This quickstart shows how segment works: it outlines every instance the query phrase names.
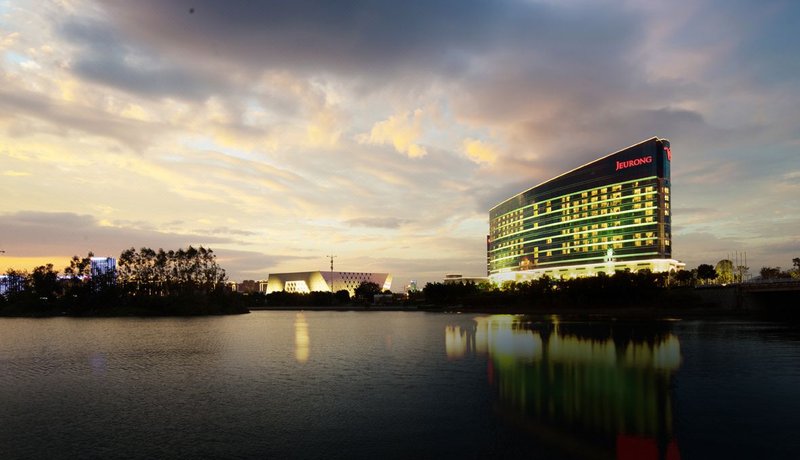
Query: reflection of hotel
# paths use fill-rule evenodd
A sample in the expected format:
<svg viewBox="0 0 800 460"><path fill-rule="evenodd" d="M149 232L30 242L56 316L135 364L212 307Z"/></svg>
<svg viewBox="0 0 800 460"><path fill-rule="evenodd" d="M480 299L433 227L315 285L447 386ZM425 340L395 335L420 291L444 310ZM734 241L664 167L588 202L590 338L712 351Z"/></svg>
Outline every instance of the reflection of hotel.
<svg viewBox="0 0 800 460"><path fill-rule="evenodd" d="M392 278L390 274L386 273L312 271L313 272L280 273L270 274L266 283L261 285L263 292L269 293L282 291L303 293L316 292L336 292L340 290L347 290L353 296L356 288L363 282L371 282L376 284L383 290L390 290Z"/></svg>
<svg viewBox="0 0 800 460"><path fill-rule="evenodd" d="M488 275L495 282L537 278L543 275L557 278L593 275L627 269L635 270L648 269L656 272L674 270L683 265L671 257L670 174L671 151L669 141L654 137L581 166L507 199L490 210L490 233L487 238Z"/></svg>
<svg viewBox="0 0 800 460"><path fill-rule="evenodd" d="M554 444L581 457L601 458L614 455L619 458L658 459L678 459L679 454L672 430L671 378L681 364L680 344L667 325L650 330L622 324L607 326L548 322L531 324L516 316L497 315L477 319L473 327L451 326L445 329L445 347L449 360L482 354L488 357L488 377L497 394L501 410L526 429L533 431L542 441Z"/></svg>

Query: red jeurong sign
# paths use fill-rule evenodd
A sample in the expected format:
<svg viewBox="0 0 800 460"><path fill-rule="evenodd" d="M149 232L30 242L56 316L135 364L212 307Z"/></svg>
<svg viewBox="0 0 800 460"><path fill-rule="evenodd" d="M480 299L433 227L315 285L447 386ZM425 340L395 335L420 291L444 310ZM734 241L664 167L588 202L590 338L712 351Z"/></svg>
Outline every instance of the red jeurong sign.
<svg viewBox="0 0 800 460"><path fill-rule="evenodd" d="M631 160L621 161L616 161L616 171L628 168L645 164L650 164L653 160L653 156L647 156Z"/></svg>

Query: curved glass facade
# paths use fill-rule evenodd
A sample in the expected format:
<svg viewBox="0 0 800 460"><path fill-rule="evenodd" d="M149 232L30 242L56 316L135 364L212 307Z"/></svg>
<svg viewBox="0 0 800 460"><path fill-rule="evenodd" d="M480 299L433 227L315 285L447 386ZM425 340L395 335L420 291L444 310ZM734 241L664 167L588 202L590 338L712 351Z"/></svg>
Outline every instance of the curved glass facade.
<svg viewBox="0 0 800 460"><path fill-rule="evenodd" d="M625 268L663 271L677 266L678 262L671 259L670 202L670 171L671 153L669 141L654 137L558 176L506 200L490 210L490 229L487 239L488 273L494 280L519 279L521 275L577 276L582 274L591 275Z"/></svg>

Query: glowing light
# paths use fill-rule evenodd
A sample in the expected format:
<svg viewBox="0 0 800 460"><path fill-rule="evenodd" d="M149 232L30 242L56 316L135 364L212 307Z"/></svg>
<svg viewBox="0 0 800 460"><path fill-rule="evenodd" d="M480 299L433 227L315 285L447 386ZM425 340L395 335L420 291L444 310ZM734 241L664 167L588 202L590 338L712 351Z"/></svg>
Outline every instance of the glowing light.
<svg viewBox="0 0 800 460"><path fill-rule="evenodd" d="M448 359L456 359L464 357L467 351L467 340L465 336L466 331L461 329L459 326L447 326L445 330L445 346Z"/></svg>
<svg viewBox="0 0 800 460"><path fill-rule="evenodd" d="M298 363L304 363L308 361L309 357L309 350L310 340L308 332L308 326L304 314L301 312L296 315L294 324L295 330L295 357Z"/></svg>

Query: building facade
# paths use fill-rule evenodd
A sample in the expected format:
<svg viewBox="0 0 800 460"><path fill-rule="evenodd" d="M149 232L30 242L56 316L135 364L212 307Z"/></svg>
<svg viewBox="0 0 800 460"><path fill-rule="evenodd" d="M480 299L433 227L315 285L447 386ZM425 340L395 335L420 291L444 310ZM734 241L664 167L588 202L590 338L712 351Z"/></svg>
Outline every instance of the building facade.
<svg viewBox="0 0 800 460"><path fill-rule="evenodd" d="M267 294L280 291L306 293L315 291L320 292L336 292L340 290L347 290L353 297L357 287L363 282L372 282L378 285L383 290L391 289L392 276L387 273L380 273L325 271L312 271L310 272L282 273L270 274L266 283L260 284L260 289Z"/></svg>
<svg viewBox="0 0 800 460"><path fill-rule="evenodd" d="M662 271L674 270L684 265L672 258L671 235L670 178L671 148L668 140L655 137L608 155L565 173L507 199L490 210L490 227L487 239L487 265L489 277L493 282L532 279L545 275L556 278L610 274L623 269Z"/></svg>
<svg viewBox="0 0 800 460"><path fill-rule="evenodd" d="M116 270L116 259L111 257L90 257L90 272L93 277L110 274L114 274Z"/></svg>
<svg viewBox="0 0 800 460"><path fill-rule="evenodd" d="M464 276L460 274L446 274L443 280L443 284L464 284L471 283L478 284L485 283L489 281L489 277L471 276Z"/></svg>

